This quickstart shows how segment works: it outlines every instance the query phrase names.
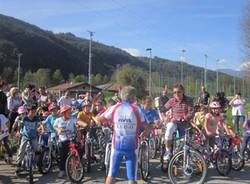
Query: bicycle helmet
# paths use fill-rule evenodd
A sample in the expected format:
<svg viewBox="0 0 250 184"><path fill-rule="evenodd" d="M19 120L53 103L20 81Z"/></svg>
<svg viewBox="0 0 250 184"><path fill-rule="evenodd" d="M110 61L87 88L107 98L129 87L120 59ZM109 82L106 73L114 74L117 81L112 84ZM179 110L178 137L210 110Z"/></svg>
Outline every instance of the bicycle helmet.
<svg viewBox="0 0 250 184"><path fill-rule="evenodd" d="M85 102L84 100L81 106L83 107L90 106L91 106L91 102L87 100Z"/></svg>
<svg viewBox="0 0 250 184"><path fill-rule="evenodd" d="M27 112L27 110L25 106L20 106L18 109L18 114L22 114Z"/></svg>
<svg viewBox="0 0 250 184"><path fill-rule="evenodd" d="M72 109L73 108L69 105L65 105L61 107L60 112L61 114L67 111Z"/></svg>
<svg viewBox="0 0 250 184"><path fill-rule="evenodd" d="M209 107L212 108L221 108L221 105L218 103L220 102L214 101L210 103Z"/></svg>
<svg viewBox="0 0 250 184"><path fill-rule="evenodd" d="M58 109L58 107L55 103L51 103L48 108L49 113L50 112L55 109Z"/></svg>

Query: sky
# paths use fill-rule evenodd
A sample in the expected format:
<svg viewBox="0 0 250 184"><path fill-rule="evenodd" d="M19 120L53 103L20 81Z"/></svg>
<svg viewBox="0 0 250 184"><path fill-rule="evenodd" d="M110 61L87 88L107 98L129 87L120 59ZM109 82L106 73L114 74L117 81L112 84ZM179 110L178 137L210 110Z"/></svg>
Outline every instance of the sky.
<svg viewBox="0 0 250 184"><path fill-rule="evenodd" d="M207 56L207 67L214 70L223 68L240 69L240 65L244 59L242 36L242 30L243 16L247 0L52 0L0 0L0 13L20 19L56 33L61 32L70 32L80 37L89 38L88 29L94 32L94 40L105 44L114 46L123 49L136 56L148 56L147 48L152 48L152 55L163 58L174 60L184 59L186 63L199 66L204 67L205 63L205 53ZM183 55L182 51L183 49L187 50ZM219 58L220 62L216 62Z"/></svg>

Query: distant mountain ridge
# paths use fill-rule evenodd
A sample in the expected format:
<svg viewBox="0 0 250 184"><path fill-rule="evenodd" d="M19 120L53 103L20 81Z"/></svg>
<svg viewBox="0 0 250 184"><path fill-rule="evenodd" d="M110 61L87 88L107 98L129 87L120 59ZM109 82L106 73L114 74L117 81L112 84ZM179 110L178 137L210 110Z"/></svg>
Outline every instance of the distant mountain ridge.
<svg viewBox="0 0 250 184"><path fill-rule="evenodd" d="M21 66L25 73L28 70L34 71L40 68L49 68L53 71L59 68L66 78L70 73L87 75L88 71L88 57L89 41L86 39L77 37L71 33L65 33L55 34L50 31L46 31L38 27L14 18L0 14L0 72L2 72L3 68L8 67L17 68L17 58L14 52L19 52L23 53L21 60ZM134 57L121 49L112 46L108 46L97 42L93 42L93 55L92 59L93 73L107 74L110 77L116 68L124 64L129 64L141 68L146 71L148 71L148 58L142 57ZM171 61L163 58L155 57L152 62L152 69L159 72L164 76L169 76L179 78L180 72L180 62ZM195 79L202 79L204 69L200 67L195 66L184 63L185 72L184 75L190 75ZM215 71L208 70L208 81L215 80Z"/></svg>

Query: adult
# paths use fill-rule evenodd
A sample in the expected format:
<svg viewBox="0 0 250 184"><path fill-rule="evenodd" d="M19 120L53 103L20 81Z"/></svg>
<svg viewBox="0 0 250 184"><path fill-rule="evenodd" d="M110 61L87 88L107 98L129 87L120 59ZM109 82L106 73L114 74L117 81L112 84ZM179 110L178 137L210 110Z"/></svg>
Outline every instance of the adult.
<svg viewBox="0 0 250 184"><path fill-rule="evenodd" d="M164 156L164 160L166 161L170 159L172 154L172 149L171 151L172 145L173 133L178 129L180 137L181 136L183 136L185 132L185 128L189 125L191 120L193 116L193 98L189 97L184 94L184 87L180 84L173 86L173 97L159 110L162 112L166 112L171 109L171 119L169 123L168 121L166 125L165 140L165 144L166 150Z"/></svg>
<svg viewBox="0 0 250 184"><path fill-rule="evenodd" d="M209 103L210 94L207 92L205 87L203 85L201 88L201 92L199 96L198 103L201 105L207 106Z"/></svg>
<svg viewBox="0 0 250 184"><path fill-rule="evenodd" d="M1 80L0 83L0 114L4 114L3 115L7 116L8 112L7 107L7 97L4 91L5 91L5 89L7 85L7 83L5 81Z"/></svg>
<svg viewBox="0 0 250 184"><path fill-rule="evenodd" d="M39 92L40 96L38 102L40 106L47 106L48 104L48 95L46 91L46 88L43 86L42 85L39 89Z"/></svg>
<svg viewBox="0 0 250 184"><path fill-rule="evenodd" d="M71 107L72 103L72 100L71 95L69 91L67 91L63 94L65 95L61 97L58 102L58 105L61 107L65 105L70 105Z"/></svg>
<svg viewBox="0 0 250 184"><path fill-rule="evenodd" d="M229 102L229 105L232 106L232 113L233 119L234 131L235 133L239 134L240 128L240 124L242 125L245 120L245 109L246 101L242 98L241 97L241 93L239 93L241 92L237 93L233 99Z"/></svg>
<svg viewBox="0 0 250 184"><path fill-rule="evenodd" d="M17 111L18 109L22 104L21 100L19 96L19 92L18 88L14 87L10 89L10 95L7 100L7 105L9 112L9 123L10 121L9 128L9 133L13 132L12 131L12 127L14 123L17 116L18 116L18 112Z"/></svg>
<svg viewBox="0 0 250 184"><path fill-rule="evenodd" d="M129 184L135 184L137 179L138 154L138 134L139 134L138 130L143 126L145 130L141 135L142 138L151 131L149 124L146 121L145 116L139 107L134 104L136 97L136 91L134 87L130 86L125 86L121 91L121 96L122 102L115 105L111 107L105 112L101 115L100 120L103 124L108 124L114 127L114 132L112 141L112 145L110 165L108 176L106 179L106 184L110 184L114 183L114 179L119 171L120 162L124 156L126 160L126 165L128 181Z"/></svg>
<svg viewBox="0 0 250 184"><path fill-rule="evenodd" d="M169 99L167 95L168 90L167 89L166 87L161 93L160 97L159 98L159 107L160 109L166 104Z"/></svg>

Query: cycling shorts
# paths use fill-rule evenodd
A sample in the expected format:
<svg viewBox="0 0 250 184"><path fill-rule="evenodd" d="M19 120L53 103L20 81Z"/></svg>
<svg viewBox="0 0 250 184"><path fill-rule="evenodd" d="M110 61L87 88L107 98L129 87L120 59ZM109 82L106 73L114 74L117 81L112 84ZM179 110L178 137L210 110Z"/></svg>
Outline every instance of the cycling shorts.
<svg viewBox="0 0 250 184"><path fill-rule="evenodd" d="M114 178L116 177L119 170L120 164L124 156L126 165L127 175L128 181L136 181L137 179L137 175L138 161L137 163L138 155L138 149L133 150L129 150L123 151L125 150L119 150L112 148L111 152L110 167L108 175Z"/></svg>

